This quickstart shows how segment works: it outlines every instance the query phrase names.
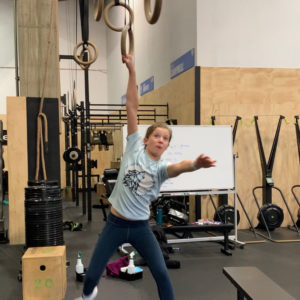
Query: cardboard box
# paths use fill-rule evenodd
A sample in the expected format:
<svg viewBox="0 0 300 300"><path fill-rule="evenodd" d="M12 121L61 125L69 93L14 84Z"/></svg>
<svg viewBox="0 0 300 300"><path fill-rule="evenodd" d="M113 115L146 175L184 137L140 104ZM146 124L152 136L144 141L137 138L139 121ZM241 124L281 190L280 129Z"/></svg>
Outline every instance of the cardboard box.
<svg viewBox="0 0 300 300"><path fill-rule="evenodd" d="M114 168L119 169L120 167L120 161L111 161L111 168Z"/></svg>
<svg viewBox="0 0 300 300"><path fill-rule="evenodd" d="M49 247L42 247L28 248L22 258L22 278L23 300L60 300L64 299L66 290L66 246L51 246Z"/></svg>
<svg viewBox="0 0 300 300"><path fill-rule="evenodd" d="M98 196L96 200L97 203L95 204L99 204L99 198L101 198L103 202L103 204L110 204L107 198L102 196L105 194L106 194L106 190L104 185L101 181L101 183L97 183L97 196Z"/></svg>

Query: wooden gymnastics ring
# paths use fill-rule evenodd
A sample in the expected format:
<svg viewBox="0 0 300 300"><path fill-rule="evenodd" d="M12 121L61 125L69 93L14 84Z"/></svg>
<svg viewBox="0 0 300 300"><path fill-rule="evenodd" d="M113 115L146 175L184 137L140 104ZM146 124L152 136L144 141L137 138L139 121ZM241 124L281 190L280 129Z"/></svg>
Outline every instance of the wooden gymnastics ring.
<svg viewBox="0 0 300 300"><path fill-rule="evenodd" d="M104 4L104 0L94 0L94 20L96 21L100 21L102 14Z"/></svg>
<svg viewBox="0 0 300 300"><path fill-rule="evenodd" d="M75 46L73 53L74 58L77 63L81 66L89 66L97 59L98 53L97 49L94 43L88 41L85 43L82 41ZM89 54L89 59L88 61L84 61L82 60L83 56L85 50L87 50ZM83 48L79 56L77 55L77 51L80 46L83 46ZM94 53L94 55L92 55L92 52L89 46L93 49Z"/></svg>
<svg viewBox="0 0 300 300"><path fill-rule="evenodd" d="M155 24L157 21L160 15L162 4L162 0L155 0L154 10L152 14L150 5L151 1L152 0L144 0L144 9L146 18L149 24Z"/></svg>
<svg viewBox="0 0 300 300"><path fill-rule="evenodd" d="M83 61L83 57L84 57L85 50L87 50L89 54L89 56L90 58L92 54L90 48L86 48L86 49L83 48L79 55L79 60L82 61ZM84 65L79 63L79 65L81 68L81 69L85 70L89 68L91 64L88 64Z"/></svg>
<svg viewBox="0 0 300 300"><path fill-rule="evenodd" d="M117 27L113 25L110 21L108 16L109 14L109 10L114 6L116 6L115 1L113 0L107 4L104 10L104 18L105 22L109 28L115 31L121 32L123 29L123 27ZM121 2L117 5L122 6L127 9L130 15L130 22L128 22L132 25L134 21L134 14L132 10L127 4Z"/></svg>
<svg viewBox="0 0 300 300"><path fill-rule="evenodd" d="M79 61L83 61L84 54L86 50L87 50L89 54L88 54L90 58L92 56L92 52L91 52L90 48L83 48L78 57L79 59ZM81 69L85 70L89 68L91 64L90 63L84 64L86 65L79 63L78 63L81 68Z"/></svg>
<svg viewBox="0 0 300 300"><path fill-rule="evenodd" d="M128 25L126 25L122 31L121 38L121 52L122 56L123 56L127 55L126 48L126 44L127 32L129 35L129 54L132 55L133 55L134 51L134 37L133 32L130 26Z"/></svg>

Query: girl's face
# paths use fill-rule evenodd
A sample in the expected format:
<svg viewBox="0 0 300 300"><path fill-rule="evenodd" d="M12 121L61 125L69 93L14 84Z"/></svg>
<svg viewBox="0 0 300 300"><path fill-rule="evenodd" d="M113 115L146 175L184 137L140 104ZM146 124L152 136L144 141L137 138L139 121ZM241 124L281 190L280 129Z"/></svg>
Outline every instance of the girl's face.
<svg viewBox="0 0 300 300"><path fill-rule="evenodd" d="M159 160L164 151L168 148L169 144L170 136L169 130L165 128L163 128L157 127L152 133L149 137L149 138L144 137L144 143L146 147L146 151L150 158L154 160Z"/></svg>

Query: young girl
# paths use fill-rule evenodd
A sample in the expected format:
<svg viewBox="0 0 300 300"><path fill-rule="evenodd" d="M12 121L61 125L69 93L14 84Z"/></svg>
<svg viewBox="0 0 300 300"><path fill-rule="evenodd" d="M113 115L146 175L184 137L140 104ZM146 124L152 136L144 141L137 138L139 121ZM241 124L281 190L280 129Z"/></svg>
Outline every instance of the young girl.
<svg viewBox="0 0 300 300"><path fill-rule="evenodd" d="M187 160L174 164L167 165L160 157L168 147L172 134L171 130L164 124L155 124L149 127L142 142L138 134L137 114L138 108L138 95L136 85L136 74L131 55L122 56L122 62L126 64L129 74L126 102L128 129L127 143L117 181L109 200L111 204L111 212L96 245L85 279L82 299L88 300L95 299L97 294L97 285L109 259L121 244L130 243L146 261L156 282L160 300L174 300L173 289L161 250L148 222L150 213L149 204L158 197L161 185L166 179L177 176L182 173L194 171L200 168L207 168L215 166L215 161L202 154L193 161Z"/></svg>

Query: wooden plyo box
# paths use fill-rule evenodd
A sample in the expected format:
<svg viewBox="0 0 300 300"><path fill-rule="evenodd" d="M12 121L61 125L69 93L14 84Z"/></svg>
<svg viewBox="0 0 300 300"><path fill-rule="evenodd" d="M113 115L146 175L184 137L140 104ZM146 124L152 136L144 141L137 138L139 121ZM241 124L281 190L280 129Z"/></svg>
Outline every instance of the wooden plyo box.
<svg viewBox="0 0 300 300"><path fill-rule="evenodd" d="M72 188L70 187L65 187L63 191L63 198L66 199L72 199Z"/></svg>
<svg viewBox="0 0 300 300"><path fill-rule="evenodd" d="M52 246L50 247L42 247L28 248L22 258L22 278L23 300L60 300L64 299L66 290L66 246Z"/></svg>

